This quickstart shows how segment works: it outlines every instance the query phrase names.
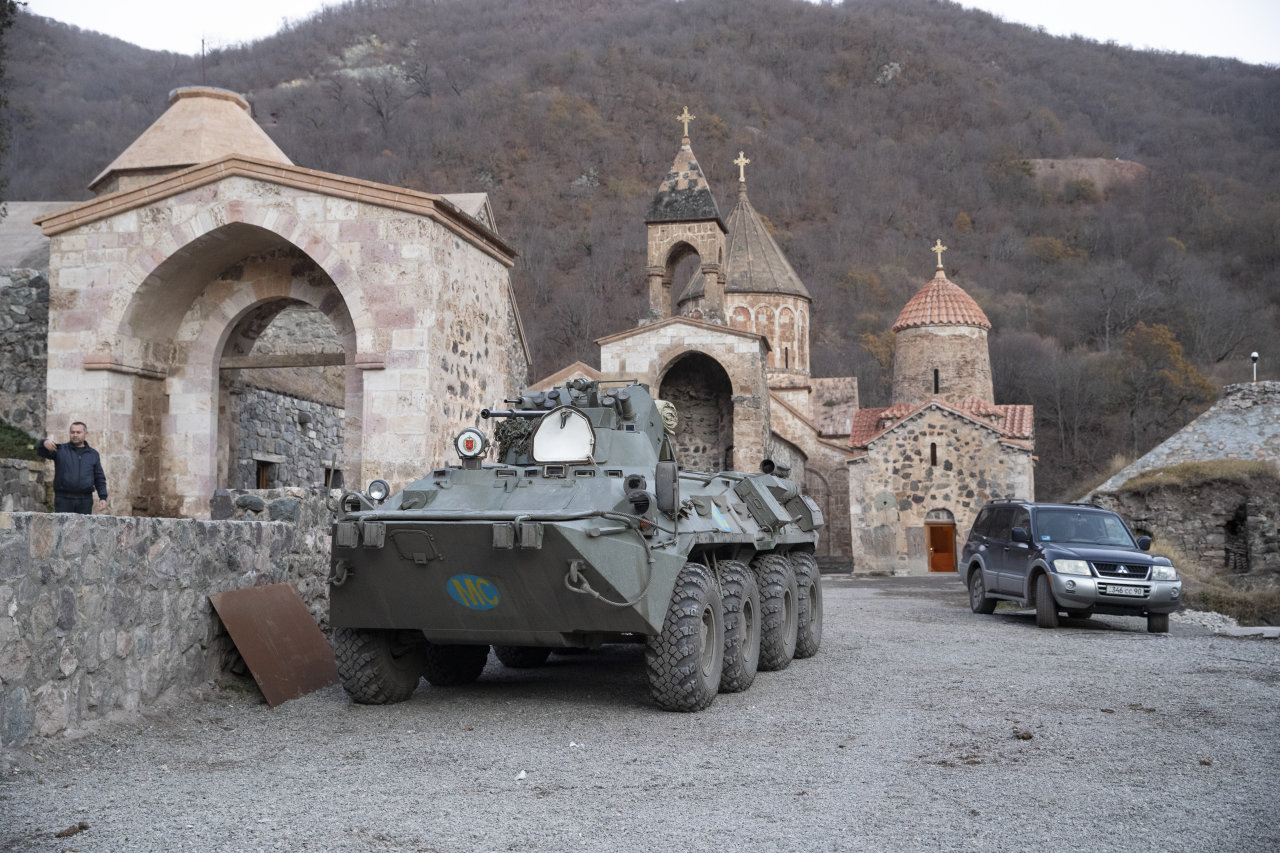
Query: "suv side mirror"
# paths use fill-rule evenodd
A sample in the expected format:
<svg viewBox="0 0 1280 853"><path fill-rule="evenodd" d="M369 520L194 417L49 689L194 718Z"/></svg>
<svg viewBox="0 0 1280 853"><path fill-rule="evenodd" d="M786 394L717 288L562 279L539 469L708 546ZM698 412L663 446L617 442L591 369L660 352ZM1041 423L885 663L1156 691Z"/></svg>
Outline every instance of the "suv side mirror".
<svg viewBox="0 0 1280 853"><path fill-rule="evenodd" d="M1152 537L1144 535L1137 538L1137 544L1139 549L1143 551L1149 551L1152 544Z"/></svg>
<svg viewBox="0 0 1280 853"><path fill-rule="evenodd" d="M1028 531L1024 527L1016 526L1011 529L1011 538L1014 542L1026 544L1030 544L1032 540Z"/></svg>

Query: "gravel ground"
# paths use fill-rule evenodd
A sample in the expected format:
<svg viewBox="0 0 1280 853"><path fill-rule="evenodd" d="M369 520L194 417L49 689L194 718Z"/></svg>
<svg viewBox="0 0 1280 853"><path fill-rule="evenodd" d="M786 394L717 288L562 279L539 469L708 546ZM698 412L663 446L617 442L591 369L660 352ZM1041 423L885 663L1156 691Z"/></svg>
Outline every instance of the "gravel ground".
<svg viewBox="0 0 1280 853"><path fill-rule="evenodd" d="M779 673L763 673L747 693L722 696L703 714L665 714L648 705L640 647L612 647L586 655L556 656L541 670L507 671L493 659L479 683L454 690L421 687L410 702L390 707L357 707L334 687L269 710L253 693L222 689L171 703L144 718L104 723L76 738L37 740L7 757L0 786L0 850L67 851L526 851L735 850L1015 851L1083 844L1091 850L1280 850L1280 823L1275 818L1280 778L1280 641L1215 635L1213 620L1176 618L1169 635L1147 635L1143 619L1113 617L1067 622L1058 631L1037 630L1031 610L975 617L955 578L874 579L827 577L823 650Z"/></svg>

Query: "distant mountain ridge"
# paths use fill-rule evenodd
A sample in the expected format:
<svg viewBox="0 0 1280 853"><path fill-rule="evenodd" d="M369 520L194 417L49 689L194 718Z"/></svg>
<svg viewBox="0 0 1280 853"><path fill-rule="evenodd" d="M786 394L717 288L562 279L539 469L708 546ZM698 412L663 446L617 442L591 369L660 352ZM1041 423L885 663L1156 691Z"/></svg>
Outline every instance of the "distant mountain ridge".
<svg viewBox="0 0 1280 853"><path fill-rule="evenodd" d="M746 151L751 199L814 299L813 360L816 375L857 375L867 406L883 398L892 319L933 270L932 241L944 239L948 274L978 301L993 323L992 354L997 398L1036 403L1042 460L1037 480L1050 493L1084 481L1117 454L1135 456L1181 423L1140 424L1123 357L1125 337L1139 327L1166 326L1189 364L1218 381L1240 378L1241 359L1275 333L1280 251L1280 70L1222 60L1166 55L1054 37L940 0L864 0L831 7L792 0L699 0L637 4L613 0L363 0L330 8L261 42L195 57L153 52L24 13L8 37L11 145L4 169L11 199L83 199L89 182L165 110L170 89L203 82L245 94L260 125L297 165L440 193L487 192L499 233L521 253L513 274L539 376L578 359L595 362L594 338L630 327L645 309L643 216L680 141L676 115L688 104L693 147L721 206L732 203L738 151Z"/></svg>

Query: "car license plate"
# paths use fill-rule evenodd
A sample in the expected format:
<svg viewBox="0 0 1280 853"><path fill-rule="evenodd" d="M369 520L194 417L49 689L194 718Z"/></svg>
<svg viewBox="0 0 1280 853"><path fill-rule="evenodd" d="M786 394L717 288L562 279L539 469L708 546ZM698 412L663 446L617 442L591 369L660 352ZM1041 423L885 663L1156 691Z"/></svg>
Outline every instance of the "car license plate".
<svg viewBox="0 0 1280 853"><path fill-rule="evenodd" d="M1132 596L1139 597L1143 596L1145 591L1142 587L1132 586L1110 585L1107 590L1109 594L1125 596Z"/></svg>

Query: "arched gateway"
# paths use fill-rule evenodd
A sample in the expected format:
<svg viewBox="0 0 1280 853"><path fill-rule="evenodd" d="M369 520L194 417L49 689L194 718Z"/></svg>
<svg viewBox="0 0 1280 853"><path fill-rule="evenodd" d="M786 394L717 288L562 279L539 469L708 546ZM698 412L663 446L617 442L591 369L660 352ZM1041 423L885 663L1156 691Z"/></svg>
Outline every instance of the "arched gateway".
<svg viewBox="0 0 1280 853"><path fill-rule="evenodd" d="M60 433L71 420L89 421L112 483L112 511L203 517L219 480L219 447L225 448L226 426L219 435L219 373L229 359L245 359L252 330L287 305L308 306L324 315L341 342L345 420L342 452L334 454L348 482L377 475L399 486L422 473L424 459L440 459L456 426L474 422L479 409L525 382L528 358L508 276L513 254L492 230L484 197L459 197L470 213L445 197L299 168L289 163L231 154L179 170L139 166L125 154L94 183L122 189L39 220L51 243L48 396L48 429ZM222 111L229 92L179 89L172 108L179 122L203 94ZM165 131L168 113L137 141L156 147L155 130Z"/></svg>

